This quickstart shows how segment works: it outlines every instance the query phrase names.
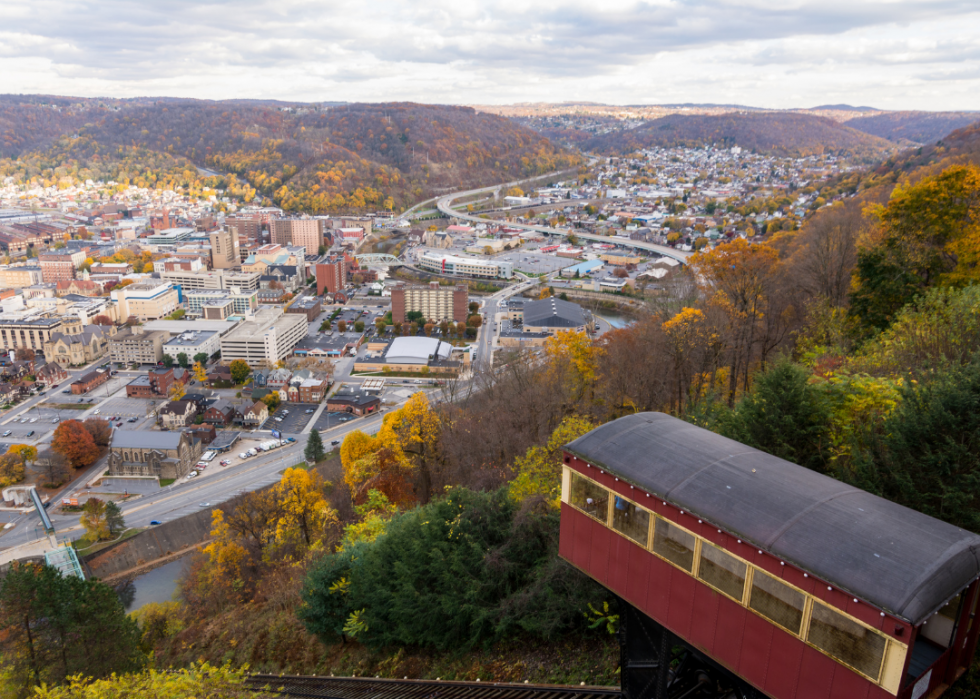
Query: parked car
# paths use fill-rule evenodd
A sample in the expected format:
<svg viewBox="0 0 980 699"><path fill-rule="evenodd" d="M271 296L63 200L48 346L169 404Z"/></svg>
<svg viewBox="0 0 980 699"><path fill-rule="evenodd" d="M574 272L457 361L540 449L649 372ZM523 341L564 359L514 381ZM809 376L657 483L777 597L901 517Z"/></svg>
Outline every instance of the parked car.
<svg viewBox="0 0 980 699"><path fill-rule="evenodd" d="M100 409L95 409L93 413L95 415L99 415L100 413Z"/></svg>
<svg viewBox="0 0 980 699"><path fill-rule="evenodd" d="M294 443L296 442L295 438L290 437L285 440L289 443Z"/></svg>
<svg viewBox="0 0 980 699"><path fill-rule="evenodd" d="M6 430L2 435L2 437L7 437L11 435L12 433L12 431L10 430Z"/></svg>
<svg viewBox="0 0 980 699"><path fill-rule="evenodd" d="M230 465L230 461L228 460L223 460L219 462L222 467Z"/></svg>
<svg viewBox="0 0 980 699"><path fill-rule="evenodd" d="M242 459L243 460L248 458L249 455L246 451L245 453L241 453L238 455L240 459Z"/></svg>
<svg viewBox="0 0 980 699"><path fill-rule="evenodd" d="M60 418L56 417L54 418L53 418L51 422L54 424L58 423L60 420Z"/></svg>
<svg viewBox="0 0 980 699"><path fill-rule="evenodd" d="M332 440L330 444L332 445L330 446L336 446L340 444L340 440Z"/></svg>
<svg viewBox="0 0 980 699"><path fill-rule="evenodd" d="M27 437L31 437L35 435L35 431L33 430L31 430L27 435Z"/></svg>
<svg viewBox="0 0 980 699"><path fill-rule="evenodd" d="M250 456L256 456L258 452L253 448L253 449L248 450L246 453Z"/></svg>
<svg viewBox="0 0 980 699"><path fill-rule="evenodd" d="M65 394L69 394L72 392L69 390L63 390L62 393Z"/></svg>
<svg viewBox="0 0 980 699"><path fill-rule="evenodd" d="M30 418L29 422L32 423L33 423L37 422L38 418L34 417L36 418Z"/></svg>
<svg viewBox="0 0 980 699"><path fill-rule="evenodd" d="M162 523L158 520L152 520L148 523L152 526L156 526L161 524Z"/></svg>
<svg viewBox="0 0 980 699"><path fill-rule="evenodd" d="M195 477L198 475L196 471L192 471L186 476L185 480Z"/></svg>

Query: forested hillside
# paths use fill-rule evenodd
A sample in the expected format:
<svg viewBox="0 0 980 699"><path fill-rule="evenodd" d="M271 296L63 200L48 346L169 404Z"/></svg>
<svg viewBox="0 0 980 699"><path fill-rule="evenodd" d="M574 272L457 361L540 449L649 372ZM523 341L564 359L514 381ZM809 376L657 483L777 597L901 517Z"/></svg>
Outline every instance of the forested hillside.
<svg viewBox="0 0 980 699"><path fill-rule="evenodd" d="M980 112L940 112L903 111L899 112L886 112L869 116L856 117L845 122L848 127L895 142L909 141L922 144L934 143L951 132L980 121Z"/></svg>
<svg viewBox="0 0 980 699"><path fill-rule="evenodd" d="M87 171L132 173L147 152L175 157L244 180L257 194L287 209L317 213L401 207L443 191L536 175L578 164L578 157L551 144L546 138L507 119L466 108L398 103L324 108L314 104L283 107L220 102L164 100L151 103L23 104L10 97L0 103L0 134L8 160L0 162L0 171L26 179L54 180ZM160 163L158 154L155 162L148 162L149 179L160 180L159 165L171 172L173 163ZM211 184L227 186L227 181L220 179ZM124 166L113 160L129 160Z"/></svg>
<svg viewBox="0 0 980 699"><path fill-rule="evenodd" d="M583 149L606 153L628 153L639 148L651 147L692 146L716 144L723 147L738 146L761 153L784 156L802 156L826 153L846 153L857 156L874 157L891 146L884 140L848 127L828 118L789 112L740 112L721 115L687 115L675 114L649 121L633 129L597 136L582 143Z"/></svg>

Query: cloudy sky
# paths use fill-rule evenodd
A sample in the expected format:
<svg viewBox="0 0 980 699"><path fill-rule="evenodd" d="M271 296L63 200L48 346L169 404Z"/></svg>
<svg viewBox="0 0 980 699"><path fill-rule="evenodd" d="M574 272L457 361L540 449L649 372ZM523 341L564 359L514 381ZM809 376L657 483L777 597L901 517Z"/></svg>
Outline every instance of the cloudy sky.
<svg viewBox="0 0 980 699"><path fill-rule="evenodd" d="M0 93L39 93L114 97L160 95L219 99L230 98L504 104L525 101L593 101L621 104L692 102L736 103L775 108L841 103L896 109L980 109L980 4L975 0L560 0L477 2L466 0L268 0L90 0L6 0L0 3Z"/></svg>

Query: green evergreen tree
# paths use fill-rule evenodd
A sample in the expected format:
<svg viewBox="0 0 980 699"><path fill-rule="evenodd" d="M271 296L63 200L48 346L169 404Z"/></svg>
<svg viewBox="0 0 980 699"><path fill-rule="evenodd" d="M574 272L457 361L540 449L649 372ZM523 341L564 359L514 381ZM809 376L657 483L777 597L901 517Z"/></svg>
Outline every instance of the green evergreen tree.
<svg viewBox="0 0 980 699"><path fill-rule="evenodd" d="M0 675L15 685L15 695L25 696L41 683L60 684L71 675L99 678L140 669L146 660L141 649L138 624L127 615L115 591L104 583L63 575L52 566L16 562L0 582Z"/></svg>
<svg viewBox="0 0 980 699"><path fill-rule="evenodd" d="M208 360L208 354L205 352L201 352L196 354L195 354L193 359L195 363L199 363L205 365Z"/></svg>
<svg viewBox="0 0 980 699"><path fill-rule="evenodd" d="M721 416L721 432L726 436L779 457L817 471L825 472L828 468L828 459L830 412L828 404L820 390L808 383L808 372L787 360L782 360L757 377L751 391L746 395L733 411Z"/></svg>
<svg viewBox="0 0 980 699"><path fill-rule="evenodd" d="M325 453L322 439L317 429L312 429L308 438L304 453L305 457L308 462L316 463L323 459Z"/></svg>
<svg viewBox="0 0 980 699"><path fill-rule="evenodd" d="M106 519L111 535L116 536L124 531L126 527L123 514L118 505L114 501L109 501L106 506Z"/></svg>
<svg viewBox="0 0 980 699"><path fill-rule="evenodd" d="M180 366L185 369L189 367L189 359L186 353L180 352L177 356L177 360Z"/></svg>
<svg viewBox="0 0 980 699"><path fill-rule="evenodd" d="M174 365L174 360L172 356L165 354L162 359L163 363L166 368L170 368Z"/></svg>
<svg viewBox="0 0 980 699"><path fill-rule="evenodd" d="M970 364L951 368L927 381L907 385L902 392L902 400L883 425L880 437L858 463L856 479L857 485L906 506L972 531L980 532L980 356Z"/></svg>

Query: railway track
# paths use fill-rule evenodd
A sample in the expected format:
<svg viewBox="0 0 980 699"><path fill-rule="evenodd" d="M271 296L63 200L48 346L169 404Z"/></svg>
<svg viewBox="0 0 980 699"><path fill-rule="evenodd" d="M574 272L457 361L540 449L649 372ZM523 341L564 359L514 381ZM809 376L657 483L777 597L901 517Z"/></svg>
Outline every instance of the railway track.
<svg viewBox="0 0 980 699"><path fill-rule="evenodd" d="M403 680L351 677L284 676L258 674L249 676L247 682L248 688L256 691L263 690L285 696L338 699L621 699L620 688L606 687L516 684L508 683L448 681L436 680Z"/></svg>

